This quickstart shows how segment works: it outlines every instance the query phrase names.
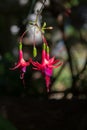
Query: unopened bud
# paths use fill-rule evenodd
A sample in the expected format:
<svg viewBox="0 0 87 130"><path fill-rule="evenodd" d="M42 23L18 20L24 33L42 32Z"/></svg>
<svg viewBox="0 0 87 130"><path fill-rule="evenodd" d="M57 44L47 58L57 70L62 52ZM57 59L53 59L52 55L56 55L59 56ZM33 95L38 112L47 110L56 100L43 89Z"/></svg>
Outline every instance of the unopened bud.
<svg viewBox="0 0 87 130"><path fill-rule="evenodd" d="M54 28L51 26L46 28L52 30Z"/></svg>
<svg viewBox="0 0 87 130"><path fill-rule="evenodd" d="M35 46L34 45L33 52L33 56L36 57L37 55L37 50Z"/></svg>

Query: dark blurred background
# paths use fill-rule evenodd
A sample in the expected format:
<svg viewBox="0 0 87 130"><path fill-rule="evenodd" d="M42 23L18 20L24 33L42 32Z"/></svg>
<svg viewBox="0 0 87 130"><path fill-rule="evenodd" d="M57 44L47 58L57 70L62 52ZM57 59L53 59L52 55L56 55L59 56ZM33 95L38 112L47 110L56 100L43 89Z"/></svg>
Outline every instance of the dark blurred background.
<svg viewBox="0 0 87 130"><path fill-rule="evenodd" d="M87 97L87 0L46 0L40 19L38 21L40 25L43 25L43 22L47 22L47 26L53 26L53 30L46 30L45 35L47 39L48 43L50 47L50 55L55 57L63 61L63 65L59 68L53 71L53 75L51 79L51 87L50 92L51 93L47 94L44 80L40 72L36 71L32 71L32 66L28 67L24 78L25 82L25 89L22 82L20 78L19 70L12 71L8 69L11 68L17 63L18 59L18 43L19 39L22 34L26 29L30 28L29 32L24 36L23 41L23 45L24 59L28 60L31 56L33 58L32 52L33 44L32 37L33 29L30 27L29 22L35 19L35 15L38 9L40 9L42 5L43 0L0 0L0 101L1 125L0 130L8 130L12 129L13 130L17 128L18 130L39 130L44 129L48 130L51 129L53 130L57 128L59 130L74 130L72 129L81 130L87 130L87 113L86 109L87 109L86 103ZM42 47L40 34L38 33L36 36L36 43L38 51L38 54L35 60L41 61L41 51ZM11 122L16 128L12 128Z"/></svg>

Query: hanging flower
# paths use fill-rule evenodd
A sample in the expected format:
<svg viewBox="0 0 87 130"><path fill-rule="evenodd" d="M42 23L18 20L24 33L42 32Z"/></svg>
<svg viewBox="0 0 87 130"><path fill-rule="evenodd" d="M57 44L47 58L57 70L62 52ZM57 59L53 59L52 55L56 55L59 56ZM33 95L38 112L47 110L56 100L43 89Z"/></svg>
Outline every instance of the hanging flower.
<svg viewBox="0 0 87 130"><path fill-rule="evenodd" d="M24 75L26 71L26 67L30 65L31 58L27 63L24 59L23 57L22 44L20 41L19 46L19 60L15 67L11 68L10 69L10 70L14 70L18 68L19 68L20 72L20 79L23 79L24 77Z"/></svg>
<svg viewBox="0 0 87 130"><path fill-rule="evenodd" d="M59 60L55 60L55 57L50 58L49 53L49 48L47 44L45 42L43 45L42 55L42 59L41 63L32 61L32 63L34 67L33 69L41 71L43 76L44 76L46 84L47 90L47 92L49 92L49 88L51 81L50 83L50 78L52 75L53 69L58 67L62 65L62 62Z"/></svg>

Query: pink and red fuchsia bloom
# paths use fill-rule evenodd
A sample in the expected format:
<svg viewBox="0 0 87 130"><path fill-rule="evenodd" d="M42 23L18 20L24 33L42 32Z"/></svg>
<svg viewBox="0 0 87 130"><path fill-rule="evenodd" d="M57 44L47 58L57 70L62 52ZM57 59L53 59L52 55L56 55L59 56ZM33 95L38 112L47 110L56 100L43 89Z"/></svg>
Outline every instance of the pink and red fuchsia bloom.
<svg viewBox="0 0 87 130"><path fill-rule="evenodd" d="M38 61L33 61L31 58L27 61L25 61L23 57L22 44L23 38L25 34L29 31L30 27L26 30L24 32L21 36L20 38L19 47L19 59L17 65L10 69L12 70L19 69L20 71L20 79L22 79L23 80L23 84L24 82L24 75L26 71L27 65L28 67L31 63L34 66L33 69L41 71L42 75L44 76L47 90L48 93L49 91L51 82L50 79L52 75L53 69L56 68L57 68L62 65L62 62L59 60L55 60L55 57L50 58L49 53L49 47L47 42L44 36L44 33L46 29L53 29L53 27L46 27L46 23L45 21L42 27L39 26L38 21L42 11L45 4L46 0L44 0L41 7L37 12L36 18L35 20L30 22L30 26L31 24L33 28L34 26L34 34L33 43L34 41L33 46L33 56L36 57L37 55L36 40L35 42L36 37L35 39L35 34L39 32L40 31L42 37L43 45L42 54L42 58L41 63L37 62ZM37 31L36 32L36 27L39 30Z"/></svg>
<svg viewBox="0 0 87 130"><path fill-rule="evenodd" d="M15 70L15 69L19 68L20 72L20 79L24 79L24 75L26 71L26 67L30 65L30 61L31 59L27 62L24 60L23 55L22 47L22 43L20 41L19 46L19 60L16 66L12 68L11 69L11 70Z"/></svg>
<svg viewBox="0 0 87 130"><path fill-rule="evenodd" d="M54 57L50 58L49 55L49 49L48 44L47 46L45 42L43 45L42 55L42 59L41 63L32 61L32 63L34 67L33 69L41 71L43 76L45 77L46 86L47 88L47 92L49 92L50 82L51 84L50 80L51 75L52 76L53 69L58 67L62 65L62 62L59 60L55 60L55 58ZM55 65L56 64L58 65Z"/></svg>

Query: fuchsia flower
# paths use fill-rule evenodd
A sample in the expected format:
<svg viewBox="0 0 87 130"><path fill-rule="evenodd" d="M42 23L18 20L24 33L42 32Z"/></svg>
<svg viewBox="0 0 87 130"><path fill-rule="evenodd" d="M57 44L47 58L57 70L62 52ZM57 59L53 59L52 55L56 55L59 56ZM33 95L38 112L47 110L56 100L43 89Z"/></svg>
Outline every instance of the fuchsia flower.
<svg viewBox="0 0 87 130"><path fill-rule="evenodd" d="M30 65L30 61L31 59L27 62L24 60L23 55L22 47L22 43L20 41L19 46L19 60L15 67L11 68L11 70L14 70L18 68L20 69L20 79L23 79L24 77L24 75L26 71L26 67Z"/></svg>
<svg viewBox="0 0 87 130"><path fill-rule="evenodd" d="M50 81L50 77L52 76L53 69L58 67L62 65L62 62L59 60L55 60L55 58L54 57L50 58L49 55L49 49L48 44L47 46L45 42L43 45L42 55L42 59L41 63L32 61L32 63L34 67L33 69L41 71L43 76L45 77L46 86L47 88L47 92L49 92Z"/></svg>

